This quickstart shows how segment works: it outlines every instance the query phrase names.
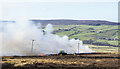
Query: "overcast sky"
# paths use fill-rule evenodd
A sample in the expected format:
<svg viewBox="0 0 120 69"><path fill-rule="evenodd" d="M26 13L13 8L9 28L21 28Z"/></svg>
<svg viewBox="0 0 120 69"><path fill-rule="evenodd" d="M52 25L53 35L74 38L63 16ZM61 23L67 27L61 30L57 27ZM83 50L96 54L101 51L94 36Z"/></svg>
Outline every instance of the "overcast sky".
<svg viewBox="0 0 120 69"><path fill-rule="evenodd" d="M72 19L89 20L103 20L114 21L118 21L118 0L69 0L69 3L68 0L30 0L26 0L26 2L23 0L11 0L9 3L9 0L2 0L2 2L5 2L1 4L0 9L1 9L0 12L0 19L9 20L15 20L20 18L35 19Z"/></svg>

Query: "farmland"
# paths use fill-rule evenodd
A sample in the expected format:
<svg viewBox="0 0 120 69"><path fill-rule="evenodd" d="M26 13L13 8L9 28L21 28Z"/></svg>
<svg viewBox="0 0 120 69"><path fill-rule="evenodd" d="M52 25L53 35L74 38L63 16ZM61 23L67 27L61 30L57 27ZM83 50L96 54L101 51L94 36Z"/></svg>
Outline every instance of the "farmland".
<svg viewBox="0 0 120 69"><path fill-rule="evenodd" d="M65 36L63 35L69 36L69 40L70 39L74 38L79 39L83 41L88 40L93 40L93 44L95 42L107 43L111 45L116 45L117 47L118 43L118 26L117 25L111 26L113 25L102 25L98 26L84 25L54 25L54 33L60 36Z"/></svg>
<svg viewBox="0 0 120 69"><path fill-rule="evenodd" d="M98 26L88 25L54 25L54 32L52 33L56 34L61 37L66 35L67 37L68 35L69 39L73 39L73 38L82 40L84 44L86 44L91 48L94 50L98 51L99 52L118 52L118 48L120 48L115 46L119 46L118 43L118 35L119 31L117 30L119 30L117 25L102 25Z"/></svg>

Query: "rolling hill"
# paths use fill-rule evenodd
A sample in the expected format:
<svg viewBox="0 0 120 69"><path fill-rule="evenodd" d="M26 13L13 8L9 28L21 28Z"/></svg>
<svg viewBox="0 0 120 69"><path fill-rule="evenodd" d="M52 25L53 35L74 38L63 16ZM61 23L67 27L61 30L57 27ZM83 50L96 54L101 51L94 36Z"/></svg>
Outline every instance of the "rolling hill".
<svg viewBox="0 0 120 69"><path fill-rule="evenodd" d="M107 21L103 20L70 20L66 19L52 20L37 20L33 19L35 20L29 20L32 21L37 24L37 23L41 23L42 25L46 25L50 23L50 24L57 25L120 25L120 23Z"/></svg>

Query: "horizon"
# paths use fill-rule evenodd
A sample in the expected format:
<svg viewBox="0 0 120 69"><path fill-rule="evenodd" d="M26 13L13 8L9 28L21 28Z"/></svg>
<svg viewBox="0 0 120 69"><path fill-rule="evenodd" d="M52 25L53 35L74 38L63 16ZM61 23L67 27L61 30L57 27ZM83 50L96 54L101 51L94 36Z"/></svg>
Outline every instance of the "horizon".
<svg viewBox="0 0 120 69"><path fill-rule="evenodd" d="M82 20L89 21L106 21L111 22L120 23L118 22L106 20L102 20L98 19L100 20L96 19L42 19L38 18L34 18L32 19L28 19L28 21L35 20L75 20L84 21ZM15 22L18 20L0 20L0 22L8 21L9 23L9 21L12 22L14 21Z"/></svg>

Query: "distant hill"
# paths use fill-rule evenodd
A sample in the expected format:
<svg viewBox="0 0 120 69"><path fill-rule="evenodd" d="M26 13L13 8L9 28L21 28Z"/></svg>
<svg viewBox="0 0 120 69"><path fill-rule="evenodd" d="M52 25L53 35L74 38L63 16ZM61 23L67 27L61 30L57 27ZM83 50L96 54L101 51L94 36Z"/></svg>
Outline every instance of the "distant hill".
<svg viewBox="0 0 120 69"><path fill-rule="evenodd" d="M120 25L120 23L107 21L101 20L67 20L69 19L65 20L67 19L54 20L37 20L33 19L35 20L29 20L32 21L37 24L37 23L41 23L43 25L51 24L56 25Z"/></svg>

